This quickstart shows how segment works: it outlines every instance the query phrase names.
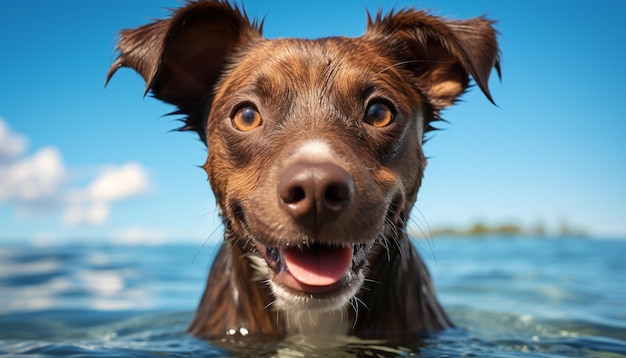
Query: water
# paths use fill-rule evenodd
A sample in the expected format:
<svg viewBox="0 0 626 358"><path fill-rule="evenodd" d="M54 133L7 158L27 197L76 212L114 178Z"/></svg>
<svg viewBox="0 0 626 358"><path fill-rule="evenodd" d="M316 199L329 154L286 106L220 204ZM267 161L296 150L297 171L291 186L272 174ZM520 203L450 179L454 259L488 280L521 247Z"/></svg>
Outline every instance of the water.
<svg viewBox="0 0 626 358"><path fill-rule="evenodd" d="M487 237L475 239L437 238L416 243L431 271L442 303L455 323L460 327L420 341L400 342L363 341L339 337L321 342L305 337L294 337L286 341L265 343L225 342L210 343L187 336L185 332L204 287L209 262L215 250L212 246L190 245L153 246L77 245L38 246L17 244L0 246L0 355L41 357L46 356L82 357L225 356L338 356L509 357L626 357L626 240L608 240L573 238L555 239L526 239L506 237Z"/></svg>

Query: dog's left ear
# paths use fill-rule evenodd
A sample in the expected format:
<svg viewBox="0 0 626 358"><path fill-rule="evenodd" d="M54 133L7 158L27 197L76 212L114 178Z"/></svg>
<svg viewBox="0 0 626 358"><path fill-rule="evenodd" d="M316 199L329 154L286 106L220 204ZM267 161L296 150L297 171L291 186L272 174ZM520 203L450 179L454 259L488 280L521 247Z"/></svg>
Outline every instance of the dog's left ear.
<svg viewBox="0 0 626 358"><path fill-rule="evenodd" d="M422 11L404 10L384 16L379 12L375 20L368 16L368 25L365 37L377 39L395 55L400 65L414 73L418 86L426 95L436 111L453 104L456 98L464 92L468 85L470 75L489 100L494 103L488 87L488 81L491 71L495 67L500 77L499 54L495 31L492 26L493 22L482 17L463 21L445 20Z"/></svg>
<svg viewBox="0 0 626 358"><path fill-rule="evenodd" d="M249 41L261 38L262 24L249 20L246 14L225 1L210 0L199 2L190 2L184 7L175 11L171 18L157 21L141 27L122 31L117 48L120 54L111 67L106 77L106 84L120 67L130 67L139 73L146 82L146 94L150 91L155 97L178 107L176 114L186 115L185 124L180 130L195 130L199 135L206 144L203 115L209 108L214 87L228 66L229 58Z"/></svg>

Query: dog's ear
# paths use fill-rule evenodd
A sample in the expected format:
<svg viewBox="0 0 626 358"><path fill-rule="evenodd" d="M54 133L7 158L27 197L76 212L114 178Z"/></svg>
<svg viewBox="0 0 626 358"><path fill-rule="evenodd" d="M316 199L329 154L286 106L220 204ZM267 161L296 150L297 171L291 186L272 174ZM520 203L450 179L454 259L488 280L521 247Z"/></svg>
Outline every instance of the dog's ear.
<svg viewBox="0 0 626 358"><path fill-rule="evenodd" d="M373 37L378 39L396 55L399 62L415 74L419 88L426 94L436 111L453 104L456 98L464 92L468 85L470 74L489 100L493 103L493 99L489 91L488 82L491 71L495 67L500 77L499 52L493 22L482 17L463 21L444 20L438 17L430 15L423 11L403 10L396 13L391 13L383 17L380 11L374 21L369 15L366 37Z"/></svg>
<svg viewBox="0 0 626 358"><path fill-rule="evenodd" d="M239 48L254 39L261 37L262 25L255 21L250 21L245 13L225 1L213 0L214 1L190 2L184 7L175 11L170 19L156 21L142 27L122 31L117 48L119 56L111 66L106 79L106 84L120 67L129 67L138 72L146 82L146 94L150 91L156 98L178 106L177 114L186 115L185 124L179 130L195 130L206 144L202 115L210 104L214 86L219 80L228 63L229 57Z"/></svg>

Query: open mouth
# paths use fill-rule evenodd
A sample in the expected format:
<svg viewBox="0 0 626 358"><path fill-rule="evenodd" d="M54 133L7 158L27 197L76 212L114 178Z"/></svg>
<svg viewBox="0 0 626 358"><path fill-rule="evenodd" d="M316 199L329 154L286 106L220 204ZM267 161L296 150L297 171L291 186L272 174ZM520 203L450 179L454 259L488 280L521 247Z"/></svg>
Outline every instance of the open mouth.
<svg viewBox="0 0 626 358"><path fill-rule="evenodd" d="M365 258L372 247L374 243L348 245L317 243L295 247L287 246L281 248L273 247L267 247L258 242L254 242L256 247L275 275L271 278L274 285L278 285L292 294L314 295L320 298L337 294L348 289L354 290L356 286L360 286L360 272L365 263Z"/></svg>

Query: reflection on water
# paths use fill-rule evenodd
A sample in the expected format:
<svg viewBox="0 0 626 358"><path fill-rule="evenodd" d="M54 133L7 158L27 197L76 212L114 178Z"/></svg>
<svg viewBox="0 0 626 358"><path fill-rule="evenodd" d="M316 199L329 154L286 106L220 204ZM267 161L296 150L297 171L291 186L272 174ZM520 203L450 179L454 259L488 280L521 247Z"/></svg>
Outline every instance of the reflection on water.
<svg viewBox="0 0 626 358"><path fill-rule="evenodd" d="M209 248L193 262L199 248L192 246L176 246L166 247L144 246L68 246L39 247L17 246L0 248L0 286L10 288L0 296L0 313L42 310L78 309L99 311L164 309L178 306L188 308L194 307L202 290L209 261L214 250Z"/></svg>
<svg viewBox="0 0 626 358"><path fill-rule="evenodd" d="M100 246L72 245L41 247L18 245L0 248L0 355L79 356L222 356L230 354L241 356L406 356L417 355L425 357L488 356L551 356L626 357L626 266L626 241L571 239L520 239L491 237L482 239L436 239L429 243L416 243L432 271L440 300L458 327L420 341L365 341L343 337L308 337L296 336L281 342L259 342L242 341L204 342L184 334L203 289L213 248L204 248L199 257L194 260L198 250L196 246Z"/></svg>

